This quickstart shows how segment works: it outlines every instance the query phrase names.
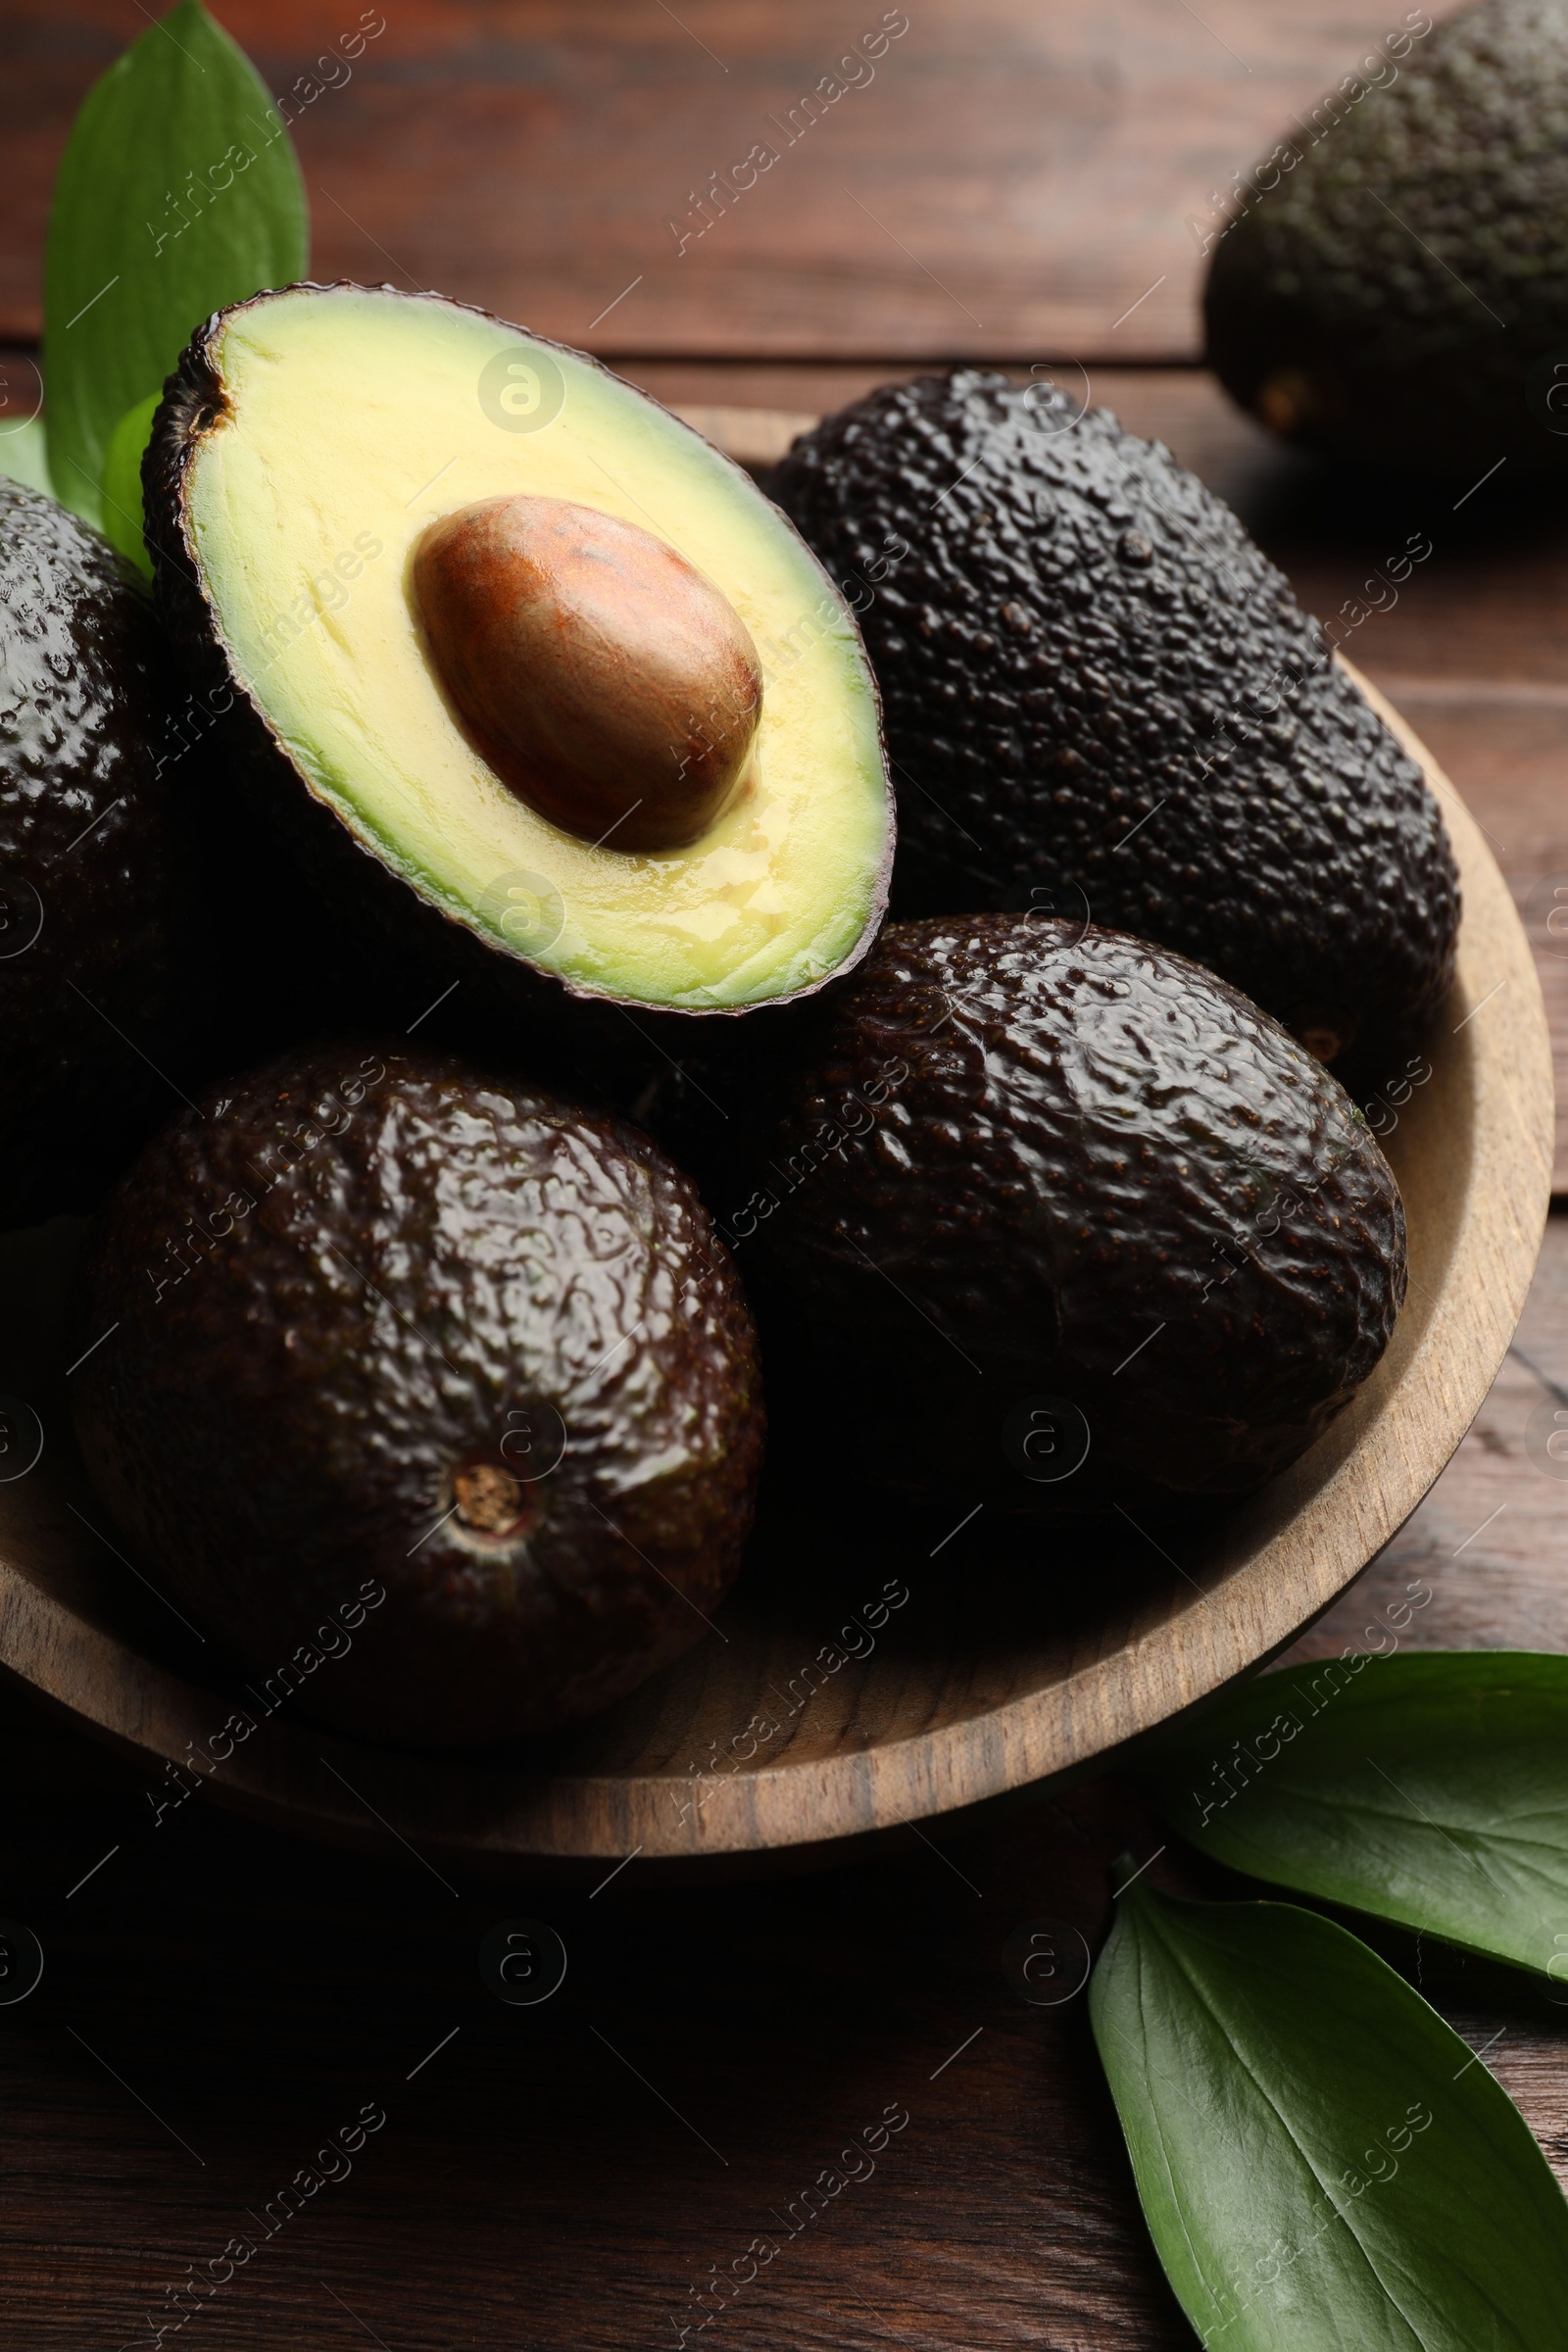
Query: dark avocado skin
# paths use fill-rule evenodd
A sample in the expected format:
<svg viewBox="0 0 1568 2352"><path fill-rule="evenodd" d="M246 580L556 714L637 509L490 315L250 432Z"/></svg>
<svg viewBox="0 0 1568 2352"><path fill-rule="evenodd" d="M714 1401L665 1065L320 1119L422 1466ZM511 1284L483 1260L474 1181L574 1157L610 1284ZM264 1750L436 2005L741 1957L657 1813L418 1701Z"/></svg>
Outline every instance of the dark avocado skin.
<svg viewBox="0 0 1568 2352"><path fill-rule="evenodd" d="M86 1261L83 1333L117 1327L77 1375L76 1433L104 1506L156 1582L262 1678L293 1656L328 1611L372 1582L388 1595L345 1655L313 1672L298 1701L305 1711L374 1739L409 1745L484 1744L542 1730L599 1708L696 1641L739 1567L761 1454L762 1417L755 1336L736 1277L689 1182L637 1131L453 1060L347 1045L285 1059L208 1098L156 1140L111 1198ZM468 1531L453 1512L456 1471L549 1461L555 1413L568 1437L560 1465L525 1488L535 1519L514 1536Z"/></svg>
<svg viewBox="0 0 1568 2352"><path fill-rule="evenodd" d="M158 1073L175 1058L181 987L176 974L185 893L165 743L168 680L153 612L127 566L103 539L45 495L0 479L0 1223L19 1226L92 1205L178 1097L174 1084Z"/></svg>
<svg viewBox="0 0 1568 2352"><path fill-rule="evenodd" d="M794 1082L788 1109L760 1156L759 1194L727 1223L759 1307L773 1411L795 1448L847 1446L871 1480L1014 1510L1079 1509L1159 1489L1187 1495L1243 1494L1281 1472L1343 1410L1387 1348L1406 1286L1404 1218L1394 1174L1339 1083L1270 1018L1223 982L1169 952L1124 936L1027 916L998 913L892 924L834 1016L818 1062ZM1010 1414L1042 1395L1076 1406L1090 1428L1089 1459L1061 1483L1036 1483L1015 1467L1004 1434Z"/></svg>
<svg viewBox="0 0 1568 2352"><path fill-rule="evenodd" d="M1568 18L1556 0L1483 0L1445 21L1358 98L1353 74L1287 128L1262 174L1212 251L1204 304L1208 360L1238 403L1312 446L1380 465L1475 476L1506 458L1511 470L1561 471L1568 458L1563 395L1545 409L1553 359L1568 359ZM1538 362L1545 381L1529 382Z"/></svg>
<svg viewBox="0 0 1568 2352"><path fill-rule="evenodd" d="M866 570L891 534L909 546L858 617L881 686L901 807L893 906L900 914L1030 907L1150 937L1223 974L1330 1060L1359 1039L1404 1037L1443 995L1450 975L1459 908L1455 867L1438 808L1417 769L1329 656L1321 631L1230 512L1162 449L1123 431L1108 411L1075 415L1058 393L1011 386L999 374L961 370L877 391L796 442L770 488L837 577Z"/></svg>

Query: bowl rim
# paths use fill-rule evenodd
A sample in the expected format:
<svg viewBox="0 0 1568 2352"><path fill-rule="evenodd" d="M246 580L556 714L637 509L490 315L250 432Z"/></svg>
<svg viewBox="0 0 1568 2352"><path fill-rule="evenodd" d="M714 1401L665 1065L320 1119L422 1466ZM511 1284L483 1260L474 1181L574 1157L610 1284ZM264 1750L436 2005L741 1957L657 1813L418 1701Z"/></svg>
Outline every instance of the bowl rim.
<svg viewBox="0 0 1568 2352"><path fill-rule="evenodd" d="M342 1844L386 1851L388 1837L458 1865L674 1861L793 1849L859 1851L867 1835L895 1831L1079 1771L1268 1661L1351 1584L1414 1511L1457 1447L1503 1361L1530 1286L1550 1199L1554 1110L1550 1040L1535 962L1515 904L1475 820L1410 726L1348 662L1343 665L1425 774L1442 804L1459 864L1464 903L1455 979L1442 1017L1469 1037L1463 1053L1471 1094L1469 1157L1454 1172L1453 1235L1438 1291L1417 1304L1414 1343L1386 1360L1317 1446L1265 1492L1274 1532L1250 1541L1244 1507L1217 1573L1181 1605L1044 1686L936 1728L703 1778L700 1806L675 1801L690 1780L682 1769L553 1773L492 1757L408 1755L299 1722L273 1724L204 1776L214 1794L257 1819ZM206 1756L220 1697L92 1624L0 1555L0 1666L156 1775ZM1508 998L1507 1017L1473 1031L1496 997Z"/></svg>

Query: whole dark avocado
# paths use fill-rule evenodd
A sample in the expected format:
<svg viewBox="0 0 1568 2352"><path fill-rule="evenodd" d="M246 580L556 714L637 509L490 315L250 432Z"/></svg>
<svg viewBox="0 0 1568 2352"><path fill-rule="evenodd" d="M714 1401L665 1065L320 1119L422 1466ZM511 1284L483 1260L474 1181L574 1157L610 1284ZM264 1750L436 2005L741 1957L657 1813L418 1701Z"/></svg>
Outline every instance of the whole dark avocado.
<svg viewBox="0 0 1568 2352"><path fill-rule="evenodd" d="M155 1140L110 1200L85 1266L84 1342L107 1332L77 1375L76 1432L105 1509L160 1585L247 1664L257 1688L326 1721L395 1744L482 1744L541 1731L603 1706L698 1640L739 1566L760 1464L763 1424L754 1332L734 1272L690 1184L637 1130L447 1058L349 1046L282 1060L208 1098ZM332 1612L368 1602L371 1614L350 1646L332 1637Z"/></svg>
<svg viewBox="0 0 1568 2352"><path fill-rule="evenodd" d="M1396 1178L1339 1082L1271 1019L1225 983L1169 952L1118 934L1021 914L894 923L836 1010L818 1061L794 1082L786 1114L759 1154L760 1190L731 1225L759 1307L773 1414L792 1452L838 1433L871 1481L1016 1510L1079 1508L1160 1489L1189 1496L1238 1494L1261 1485L1303 1452L1372 1372L1388 1344L1405 1290L1405 1226Z"/></svg>
<svg viewBox="0 0 1568 2352"><path fill-rule="evenodd" d="M180 990L177 969L184 891L165 752L168 686L151 606L123 561L93 531L44 494L0 478L0 1224L18 1226L92 1205L178 1097L159 1070L173 1054Z"/></svg>
<svg viewBox="0 0 1568 2352"><path fill-rule="evenodd" d="M963 370L879 390L798 440L772 479L775 495L837 576L865 575L888 544L905 548L858 615L881 688L901 809L893 903L901 914L1032 907L1150 937L1222 973L1329 1061L1361 1037L1399 1041L1444 994L1451 969L1459 908L1455 867L1439 809L1418 771L1333 659L1322 633L1227 508L1166 452L1045 387L1014 388L1000 374Z"/></svg>
<svg viewBox="0 0 1568 2352"><path fill-rule="evenodd" d="M1422 32L1402 31L1296 121L1244 185L1212 250L1204 305L1208 361L1237 401L1277 430L1335 454L1394 466L1474 476L1494 467L1560 472L1568 458L1568 15L1556 0L1483 0Z"/></svg>

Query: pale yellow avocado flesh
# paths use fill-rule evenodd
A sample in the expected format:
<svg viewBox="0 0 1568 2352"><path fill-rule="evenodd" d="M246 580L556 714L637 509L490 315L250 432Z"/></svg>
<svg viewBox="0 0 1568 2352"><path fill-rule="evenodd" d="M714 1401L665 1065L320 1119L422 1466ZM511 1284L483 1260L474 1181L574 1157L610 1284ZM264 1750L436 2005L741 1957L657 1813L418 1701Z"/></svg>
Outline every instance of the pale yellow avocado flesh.
<svg viewBox="0 0 1568 2352"><path fill-rule="evenodd" d="M225 392L225 412L200 438L186 480L186 517L209 601L238 675L317 797L444 912L582 989L677 1008L744 1006L798 993L851 958L875 911L891 826L874 688L853 623L820 569L750 481L666 412L590 363L439 300L366 290L300 290L262 299L226 318L208 353ZM655 856L593 847L559 830L514 796L468 744L443 698L421 641L409 589L412 550L435 517L514 491L577 501L637 524L670 544L728 596L755 639L765 676L753 786L696 845Z"/></svg>

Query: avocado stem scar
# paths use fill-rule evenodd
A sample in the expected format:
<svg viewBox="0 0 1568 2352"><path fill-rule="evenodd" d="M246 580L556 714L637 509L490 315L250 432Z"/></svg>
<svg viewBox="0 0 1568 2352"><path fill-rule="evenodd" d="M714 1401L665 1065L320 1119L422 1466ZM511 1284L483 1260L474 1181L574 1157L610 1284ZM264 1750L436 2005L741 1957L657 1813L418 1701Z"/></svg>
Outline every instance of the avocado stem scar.
<svg viewBox="0 0 1568 2352"><path fill-rule="evenodd" d="M467 1530L478 1534L497 1537L515 1535L531 1523L534 1513L519 1482L505 1467L483 1460L463 1465L454 1474L455 1516Z"/></svg>

